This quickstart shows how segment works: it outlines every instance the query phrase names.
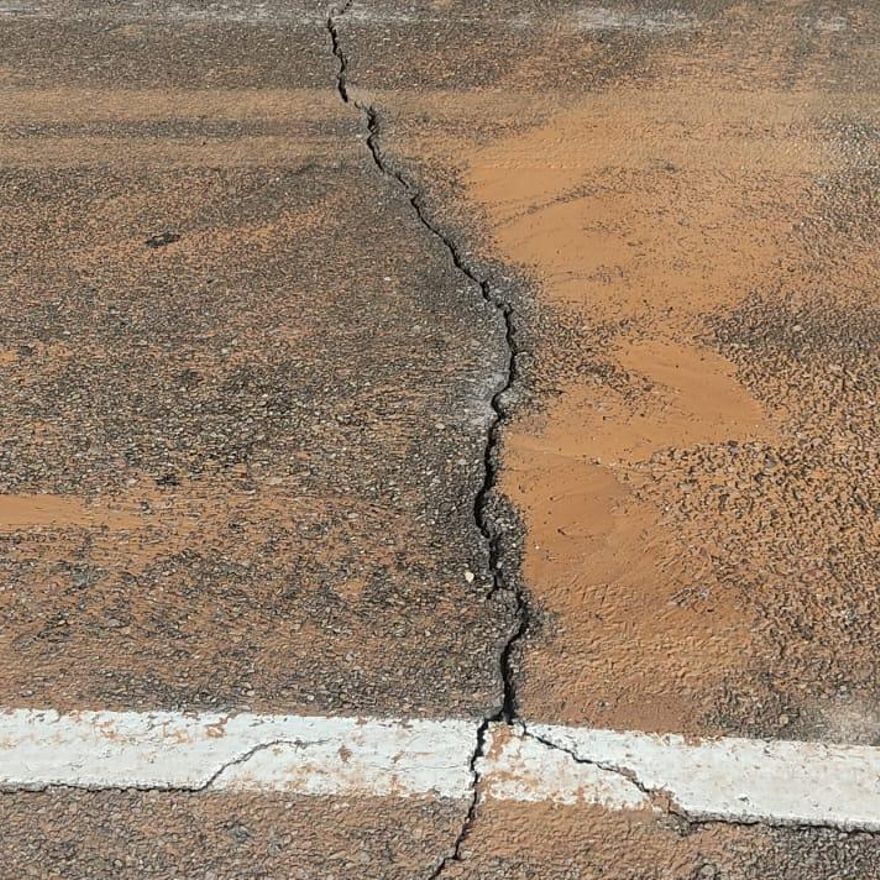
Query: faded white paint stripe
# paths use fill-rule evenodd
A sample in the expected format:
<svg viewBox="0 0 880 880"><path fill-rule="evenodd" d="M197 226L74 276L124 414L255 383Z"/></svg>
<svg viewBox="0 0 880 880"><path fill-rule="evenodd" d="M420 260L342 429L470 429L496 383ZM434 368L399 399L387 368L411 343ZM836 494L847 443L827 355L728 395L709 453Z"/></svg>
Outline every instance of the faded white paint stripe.
<svg viewBox="0 0 880 880"><path fill-rule="evenodd" d="M466 797L471 781L467 757L474 743L474 724L466 721L434 721L241 714L185 714L173 712L83 712L61 715L53 711L16 710L0 713L0 788L26 789L60 785L94 788L225 789L276 789L312 794L364 793L375 795L435 794L446 797Z"/></svg>
<svg viewBox="0 0 880 880"><path fill-rule="evenodd" d="M643 809L650 806L650 801L640 789L622 774L606 770L594 765L577 762L564 751L548 747L532 737L524 736L519 729L497 725L492 727L486 741L485 757L478 759L476 767L481 779L481 796L492 799L526 802L550 801L565 804L593 804L612 809Z"/></svg>
<svg viewBox="0 0 880 880"><path fill-rule="evenodd" d="M641 789L666 795L683 813L693 819L714 819L781 824L829 825L849 829L880 830L880 749L874 747L791 741L772 741L732 738L697 741L679 736L583 729L545 725L529 725L531 733L603 768L614 768L637 782Z"/></svg>
<svg viewBox="0 0 880 880"><path fill-rule="evenodd" d="M0 712L0 790L37 790L56 785L93 789L118 788L231 791L275 790L307 795L434 796L462 799L472 796L471 759L479 723L465 720L412 720L279 715L106 712L70 713L21 709ZM477 761L481 798L531 802L588 803L615 809L642 809L654 806L654 794L661 794L691 818L832 826L851 829L880 830L880 749L874 747L727 738L695 741L680 737L530 724L528 735L518 728L498 724L488 730L483 756Z"/></svg>

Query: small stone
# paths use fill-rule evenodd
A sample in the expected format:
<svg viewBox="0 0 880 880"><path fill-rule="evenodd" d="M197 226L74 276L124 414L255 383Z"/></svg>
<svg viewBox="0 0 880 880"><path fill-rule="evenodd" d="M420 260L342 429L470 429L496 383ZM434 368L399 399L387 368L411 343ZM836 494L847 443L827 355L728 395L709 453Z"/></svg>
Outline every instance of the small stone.
<svg viewBox="0 0 880 880"><path fill-rule="evenodd" d="M787 714L783 714L779 716L778 720L780 727L784 727L788 726L790 722L790 718Z"/></svg>
<svg viewBox="0 0 880 880"><path fill-rule="evenodd" d="M156 249L167 246L180 240L180 234L167 230L152 236L145 241L145 245L149 248Z"/></svg>
<svg viewBox="0 0 880 880"><path fill-rule="evenodd" d="M465 579L468 584L473 583L475 577L474 573L467 569L464 574Z"/></svg>

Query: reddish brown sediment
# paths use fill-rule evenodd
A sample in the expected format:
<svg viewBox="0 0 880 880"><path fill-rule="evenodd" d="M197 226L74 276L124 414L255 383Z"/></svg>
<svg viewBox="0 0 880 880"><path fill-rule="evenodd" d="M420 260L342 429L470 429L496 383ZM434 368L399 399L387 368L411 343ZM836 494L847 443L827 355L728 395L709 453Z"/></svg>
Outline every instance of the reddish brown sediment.
<svg viewBox="0 0 880 880"><path fill-rule="evenodd" d="M741 703L732 724L785 728L795 714L811 715L809 686L798 663L785 666L782 699L769 700L756 683L776 661L780 642L792 641L803 660L865 669L872 640L851 640L823 617L797 584L807 558L822 559L834 538L832 521L787 550L788 582L772 577L793 520L824 516L822 499L795 485L776 488L742 473L743 463L782 459L807 429L821 434L823 427L802 414L828 409L817 390L758 364L746 368L751 353L722 346L713 330L759 292L781 309L792 285L811 283L817 273L816 258L801 229L819 194L818 178L841 173L842 158L814 122L829 100L810 92L743 90L720 75L689 73L675 55L658 64L662 85L583 96L538 125L501 138L471 154L465 178L473 198L486 211L497 254L531 274L541 297L593 340L589 354L602 368L562 384L559 392L516 417L506 436L502 486L526 517L525 577L535 605L549 614L544 636L528 640L517 697L525 715L604 726L703 733L728 729L719 704L733 693ZM808 617L835 639L834 661L820 643L805 648L785 617ZM831 604L855 602L849 584L825 576L814 583ZM863 547L873 529L867 516L848 526ZM827 478L857 488L858 479L839 469ZM726 499L744 491L747 500L726 506Z"/></svg>
<svg viewBox="0 0 880 880"><path fill-rule="evenodd" d="M0 531L12 531L17 529L46 527L59 528L69 527L86 528L93 526L121 529L139 528L140 519L132 513L122 510L85 504L78 498L49 495L0 495Z"/></svg>

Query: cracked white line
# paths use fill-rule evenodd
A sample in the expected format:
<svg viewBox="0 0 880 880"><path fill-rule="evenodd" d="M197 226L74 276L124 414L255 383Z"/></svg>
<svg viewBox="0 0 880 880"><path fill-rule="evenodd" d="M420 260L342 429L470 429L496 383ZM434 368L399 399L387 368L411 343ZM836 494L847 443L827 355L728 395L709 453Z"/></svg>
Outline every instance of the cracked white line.
<svg viewBox="0 0 880 880"><path fill-rule="evenodd" d="M82 712L62 714L49 710L0 710L0 788L6 791L38 791L53 786L99 789L135 788L180 791L281 791L305 795L433 796L455 799L472 798L474 778L470 768L478 720L424 720L278 715L158 712ZM489 726L483 752L476 762L480 798L526 802L588 803L611 809L657 809L659 793L689 820L825 826L880 831L880 747L726 738L698 741L677 736L529 724L527 734L518 723Z"/></svg>
<svg viewBox="0 0 880 880"><path fill-rule="evenodd" d="M53 711L15 710L0 713L0 788L25 790L57 785L95 789L122 788L185 790L284 790L310 795L361 793L380 796L426 794L455 798L467 796L471 781L467 766L474 726L465 720L437 722L275 715L157 712L83 712L61 715Z"/></svg>
<svg viewBox="0 0 880 880"><path fill-rule="evenodd" d="M792 825L829 826L853 830L880 830L880 749L875 747L811 742L725 738L697 740L680 736L570 728L558 726L529 724L529 733L573 756L574 760L626 776L650 801L658 794L668 799L674 811L693 821L729 821Z"/></svg>

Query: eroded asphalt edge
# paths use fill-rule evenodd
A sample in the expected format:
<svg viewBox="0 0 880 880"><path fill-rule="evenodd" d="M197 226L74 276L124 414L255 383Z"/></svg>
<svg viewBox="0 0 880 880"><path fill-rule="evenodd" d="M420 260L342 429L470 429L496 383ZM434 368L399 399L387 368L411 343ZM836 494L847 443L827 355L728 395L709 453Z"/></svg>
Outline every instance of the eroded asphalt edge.
<svg viewBox="0 0 880 880"><path fill-rule="evenodd" d="M769 823L737 819L693 816L676 801L671 792L647 785L632 768L619 764L586 758L573 748L531 731L525 721L518 716L515 678L511 661L514 651L530 629L532 611L524 587L514 579L507 583L500 563L502 555L501 534L491 514L489 501L496 486L500 462L501 431L509 413L507 402L519 380L518 364L521 351L518 343L517 317L510 298L475 267L452 236L437 223L425 206L423 192L382 148L380 110L376 105L356 99L348 83L349 62L340 28L355 0L347 0L328 9L326 23L332 51L337 60L336 90L340 100L360 112L367 135L366 145L378 170L397 184L410 203L417 218L428 233L442 243L456 269L478 288L484 300L497 311L504 323L507 354L506 370L502 381L491 397L492 420L488 428L484 456L484 480L475 497L473 517L488 547L492 586L486 598L506 593L513 601L516 623L508 635L498 658L503 689L498 710L482 719L477 729L475 746L469 760L472 796L460 830L448 854L440 859L428 877L437 880L452 863L462 861L462 849L476 822L480 803L481 775L478 764L486 755L490 729L497 725L515 729L521 735L568 756L574 762L621 776L645 796L655 809L688 830L714 824L753 826ZM866 833L839 828L833 824L804 826L786 824L790 828L833 828L842 833Z"/></svg>

